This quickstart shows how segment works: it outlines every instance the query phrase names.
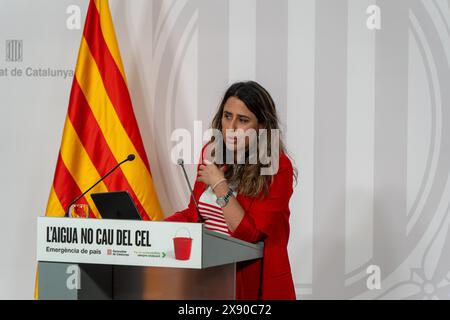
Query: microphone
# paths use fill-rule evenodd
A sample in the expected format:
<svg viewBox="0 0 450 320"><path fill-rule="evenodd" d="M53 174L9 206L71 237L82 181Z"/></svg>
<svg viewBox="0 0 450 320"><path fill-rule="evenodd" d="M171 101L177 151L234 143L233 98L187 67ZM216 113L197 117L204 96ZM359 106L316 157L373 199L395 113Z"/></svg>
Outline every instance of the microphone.
<svg viewBox="0 0 450 320"><path fill-rule="evenodd" d="M192 188L185 170L184 165L184 160L180 158L180 159L177 160L177 164L180 165L183 171L185 178L186 181L190 191L191 197L195 205L197 211L198 217L197 222L204 222L204 220L201 215L200 212L199 208L194 196Z"/></svg>
<svg viewBox="0 0 450 320"><path fill-rule="evenodd" d="M74 204L85 195L92 189L107 177L113 172L122 164L128 161L132 161L135 159L135 155L133 154L129 154L127 157L127 158L120 162L116 165L108 172L102 177L93 185L79 196L76 198L67 206L66 211L66 216L68 216L70 207L71 206Z"/></svg>

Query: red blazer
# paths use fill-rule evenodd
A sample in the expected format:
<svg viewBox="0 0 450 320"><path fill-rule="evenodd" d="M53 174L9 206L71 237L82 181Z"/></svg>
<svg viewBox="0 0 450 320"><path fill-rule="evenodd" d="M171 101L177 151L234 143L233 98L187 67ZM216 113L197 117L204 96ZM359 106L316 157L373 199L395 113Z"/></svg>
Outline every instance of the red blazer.
<svg viewBox="0 0 450 320"><path fill-rule="evenodd" d="M233 237L249 242L255 243L264 240L264 258L237 263L236 284L236 299L241 300L255 300L296 299L288 255L287 248L290 230L289 225L289 218L290 214L289 203L293 190L293 170L291 162L285 154L280 153L279 168L270 187L268 196L262 200L255 197L249 197L237 194L238 201L245 211L245 215L236 229L232 234ZM188 208L177 212L165 219L165 221L197 222L197 212L191 197ZM204 183L196 180L193 189L194 196L197 202L207 187ZM203 146L200 164L203 163Z"/></svg>

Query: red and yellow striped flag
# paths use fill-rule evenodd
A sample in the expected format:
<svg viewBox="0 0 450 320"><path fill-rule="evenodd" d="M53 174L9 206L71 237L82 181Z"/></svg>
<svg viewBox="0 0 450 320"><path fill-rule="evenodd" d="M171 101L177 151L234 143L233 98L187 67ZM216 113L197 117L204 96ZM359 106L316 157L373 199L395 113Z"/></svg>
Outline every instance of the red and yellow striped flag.
<svg viewBox="0 0 450 320"><path fill-rule="evenodd" d="M136 154L135 160L124 164L90 192L99 192L128 190L145 220L158 220L164 217L153 183L149 164L132 106L124 70L121 59L107 0L91 0L87 15L72 87L67 115L53 183L50 194L46 211L46 216L63 216L70 202L88 188L116 164L126 158L128 154ZM88 193L79 203L89 203L92 216L100 216Z"/></svg>
<svg viewBox="0 0 450 320"><path fill-rule="evenodd" d="M129 154L135 154L135 160L124 164L78 202L88 203L91 209L91 215L98 218L99 214L90 197L90 193L123 190L128 190L144 220L158 220L164 218L153 183L149 164L132 106L123 67L107 0L91 0L89 6L79 52L62 139L53 182L46 210L46 216L64 216L68 205L78 196ZM38 273L37 271L34 296L38 299Z"/></svg>

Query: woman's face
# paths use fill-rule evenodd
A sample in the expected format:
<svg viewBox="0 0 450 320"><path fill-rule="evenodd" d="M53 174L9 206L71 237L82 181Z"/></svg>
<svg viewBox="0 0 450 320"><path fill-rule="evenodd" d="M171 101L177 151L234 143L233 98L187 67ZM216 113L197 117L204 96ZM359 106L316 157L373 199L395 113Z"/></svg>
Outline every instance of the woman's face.
<svg viewBox="0 0 450 320"><path fill-rule="evenodd" d="M232 151L242 150L244 148L248 148L249 142L249 135L246 139L238 138L246 133L250 129L254 129L256 134L259 128L262 128L262 125L258 123L256 116L247 107L244 102L235 97L230 97L225 103L222 116L222 133L224 141L228 149Z"/></svg>

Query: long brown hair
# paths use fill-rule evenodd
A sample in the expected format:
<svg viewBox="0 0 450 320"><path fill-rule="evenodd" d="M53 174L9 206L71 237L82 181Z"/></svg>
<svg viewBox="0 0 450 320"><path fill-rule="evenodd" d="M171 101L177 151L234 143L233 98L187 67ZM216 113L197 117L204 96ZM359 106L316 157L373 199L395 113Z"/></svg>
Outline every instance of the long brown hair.
<svg viewBox="0 0 450 320"><path fill-rule="evenodd" d="M256 82L251 81L239 82L233 84L227 89L219 106L219 108L212 121L211 127L222 132L222 120L225 104L230 97L235 97L242 101L246 106L256 117L259 124L262 124L263 128L267 130L267 135L268 141L271 141L271 130L280 128L274 101L266 89ZM260 175L261 169L268 165L262 165L259 161L255 164L248 163L248 153L246 153L246 159L245 164L234 164L228 165L228 169L225 173L225 178L232 184L236 185L239 193L248 196L255 197L262 194L263 196L267 196L273 177L272 175ZM288 154L284 143L280 133L279 138L279 154L283 153ZM267 143L268 150L264 151L269 156L272 154L271 143ZM293 166L293 173L295 181L297 181L297 170ZM211 142L216 141L213 135ZM216 150L212 150L213 157ZM224 158L221 163L226 163ZM262 151L258 147L258 152ZM221 154L225 155L226 151ZM223 148L226 148L223 143Z"/></svg>

